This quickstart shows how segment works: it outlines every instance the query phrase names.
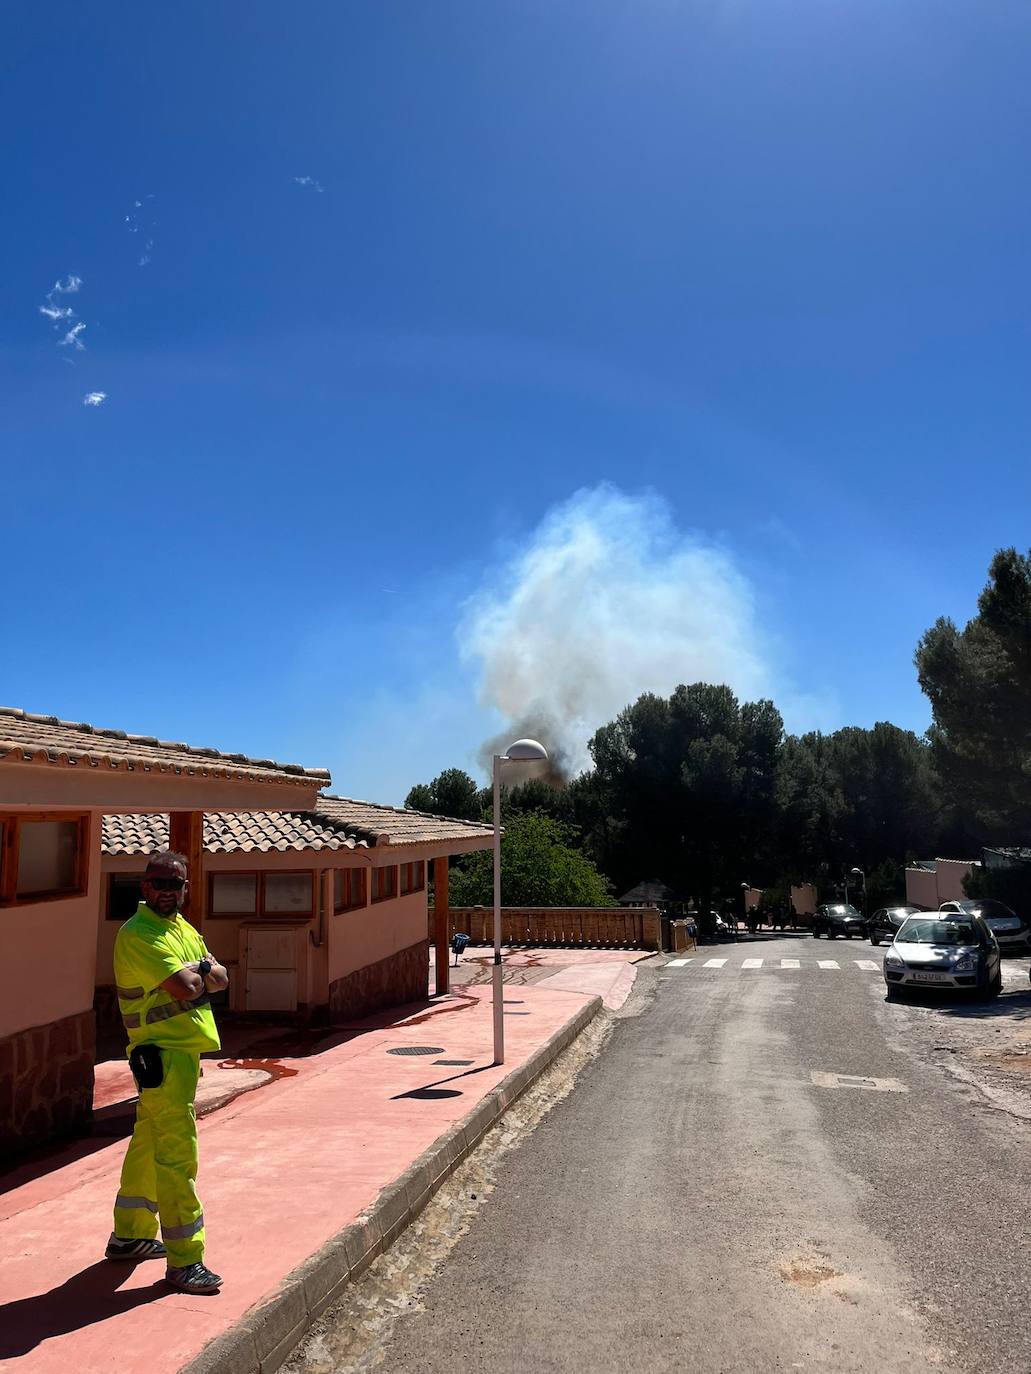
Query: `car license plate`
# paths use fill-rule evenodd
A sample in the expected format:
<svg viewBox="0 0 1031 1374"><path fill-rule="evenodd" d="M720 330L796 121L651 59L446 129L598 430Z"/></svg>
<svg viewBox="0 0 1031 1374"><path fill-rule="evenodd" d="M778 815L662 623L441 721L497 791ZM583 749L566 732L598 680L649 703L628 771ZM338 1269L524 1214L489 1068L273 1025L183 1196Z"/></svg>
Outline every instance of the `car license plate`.
<svg viewBox="0 0 1031 1374"><path fill-rule="evenodd" d="M933 983L945 983L949 981L948 975L938 972L922 971L920 972L912 972L911 976L914 981Z"/></svg>

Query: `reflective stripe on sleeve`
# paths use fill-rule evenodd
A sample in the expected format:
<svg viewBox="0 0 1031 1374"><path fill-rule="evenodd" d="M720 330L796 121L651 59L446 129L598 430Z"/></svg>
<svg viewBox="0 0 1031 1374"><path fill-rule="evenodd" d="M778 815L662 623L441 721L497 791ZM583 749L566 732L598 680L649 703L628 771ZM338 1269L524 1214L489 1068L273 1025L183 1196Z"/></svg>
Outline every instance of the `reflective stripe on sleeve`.
<svg viewBox="0 0 1031 1374"><path fill-rule="evenodd" d="M158 1211L158 1203L143 1197L118 1194L115 1201L115 1207L124 1210L146 1210L156 1215Z"/></svg>
<svg viewBox="0 0 1031 1374"><path fill-rule="evenodd" d="M164 1240L185 1240L191 1238L204 1228L204 1218L203 1213L193 1222L186 1225L168 1228L162 1225L161 1230Z"/></svg>
<svg viewBox="0 0 1031 1374"><path fill-rule="evenodd" d="M183 1014L209 1003L209 999L206 995L191 1001L185 1000L174 1000L151 1008L146 1014L145 1020L148 1025Z"/></svg>
<svg viewBox="0 0 1031 1374"><path fill-rule="evenodd" d="M144 987L126 988L119 987L115 988L119 1000L133 1001L143 997L145 993Z"/></svg>

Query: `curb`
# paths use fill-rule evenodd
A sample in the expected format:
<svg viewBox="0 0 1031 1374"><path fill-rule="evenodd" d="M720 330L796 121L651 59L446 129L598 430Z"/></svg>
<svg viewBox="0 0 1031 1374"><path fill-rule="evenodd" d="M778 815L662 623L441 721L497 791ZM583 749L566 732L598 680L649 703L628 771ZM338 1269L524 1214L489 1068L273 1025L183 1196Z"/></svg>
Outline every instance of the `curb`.
<svg viewBox="0 0 1031 1374"><path fill-rule="evenodd" d="M342 1296L345 1291L421 1212L437 1190L505 1112L602 1010L603 1000L596 995L522 1065L504 1078L479 1104L433 1143L400 1177L383 1189L373 1206L355 1222L347 1226L283 1280L277 1292L250 1310L229 1330L214 1339L192 1360L180 1367L179 1374L271 1374L286 1360L306 1334L310 1324Z"/></svg>

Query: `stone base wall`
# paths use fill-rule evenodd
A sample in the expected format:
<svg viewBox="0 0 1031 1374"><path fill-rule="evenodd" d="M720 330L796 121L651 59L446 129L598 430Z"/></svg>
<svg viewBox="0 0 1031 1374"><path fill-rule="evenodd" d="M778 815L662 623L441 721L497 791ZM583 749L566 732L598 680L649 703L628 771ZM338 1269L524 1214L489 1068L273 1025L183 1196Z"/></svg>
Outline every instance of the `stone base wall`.
<svg viewBox="0 0 1031 1374"><path fill-rule="evenodd" d="M428 939L373 964L365 966L331 983L329 989L329 1014L331 1023L359 1019L383 1008L424 1000L428 997L429 978Z"/></svg>
<svg viewBox="0 0 1031 1374"><path fill-rule="evenodd" d="M95 1024L93 1011L89 1010L0 1039L0 1158L48 1140L69 1135L86 1127L91 1119L94 1079Z"/></svg>

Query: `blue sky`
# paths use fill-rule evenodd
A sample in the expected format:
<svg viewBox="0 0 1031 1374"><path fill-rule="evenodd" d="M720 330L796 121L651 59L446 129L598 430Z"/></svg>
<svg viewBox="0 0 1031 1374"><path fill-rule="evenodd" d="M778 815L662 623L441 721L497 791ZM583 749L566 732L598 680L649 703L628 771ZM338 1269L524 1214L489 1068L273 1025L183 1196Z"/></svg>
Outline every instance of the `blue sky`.
<svg viewBox="0 0 1031 1374"><path fill-rule="evenodd" d="M794 728L892 720L922 731L929 718L911 664L914 643L939 614L968 618L996 547L1028 544L1029 179L1031 12L1024 3L941 0L495 0L490 3L15 4L5 7L0 98L6 141L0 318L5 603L0 702L108 725L332 767L337 791L390 801L451 762L472 766L483 738L519 714L520 700L480 689L492 666L470 648L470 604L493 621L496 643L539 633L544 680L519 689L554 701L570 624L534 625L534 600L556 531L599 509L598 614L606 626L631 617L660 640L674 601L711 605L715 575L735 622L725 644L753 644L756 660L733 685L772 691ZM691 619L672 668L639 645L610 642L587 620L600 660L627 660L626 691L720 670ZM627 516L648 556L604 551ZM663 596L626 601L628 577L664 585Z"/></svg>

